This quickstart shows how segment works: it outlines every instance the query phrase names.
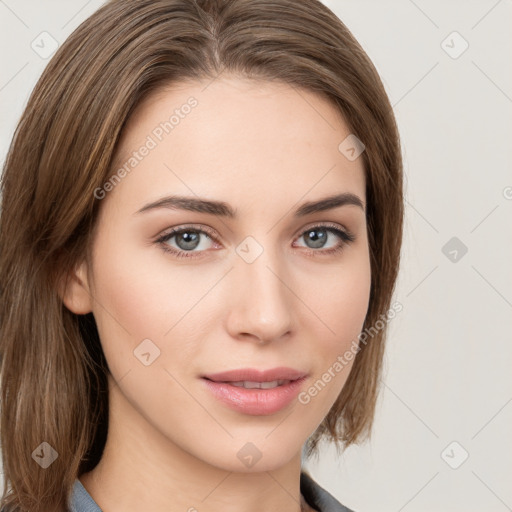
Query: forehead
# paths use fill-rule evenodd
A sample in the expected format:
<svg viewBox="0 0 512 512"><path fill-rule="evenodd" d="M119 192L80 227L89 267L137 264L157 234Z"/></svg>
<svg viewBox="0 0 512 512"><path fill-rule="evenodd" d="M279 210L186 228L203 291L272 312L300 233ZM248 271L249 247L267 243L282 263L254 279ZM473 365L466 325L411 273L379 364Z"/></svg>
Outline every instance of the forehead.
<svg viewBox="0 0 512 512"><path fill-rule="evenodd" d="M137 107L126 124L116 155L113 172L123 166L129 173L111 194L136 201L136 196L154 199L166 192L182 192L232 201L233 193L247 201L283 199L283 194L297 201L306 194L344 192L358 193L364 201L364 171L362 157L351 162L339 149L340 143L350 135L350 130L338 109L321 95L283 83L227 76L208 80L183 82L160 89L149 96Z"/></svg>

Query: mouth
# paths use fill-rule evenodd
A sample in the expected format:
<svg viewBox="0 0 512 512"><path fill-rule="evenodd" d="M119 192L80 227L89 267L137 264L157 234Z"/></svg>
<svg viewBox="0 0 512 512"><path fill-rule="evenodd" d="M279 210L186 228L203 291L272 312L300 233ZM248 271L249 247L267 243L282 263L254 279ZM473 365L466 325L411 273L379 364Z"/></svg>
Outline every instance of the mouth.
<svg viewBox="0 0 512 512"><path fill-rule="evenodd" d="M242 369L202 376L207 388L220 402L229 407L245 414L256 415L267 415L275 413L288 406L296 397L308 375L306 372L284 367L266 370L248 369Z"/></svg>
<svg viewBox="0 0 512 512"><path fill-rule="evenodd" d="M276 380L274 381L265 382L249 381L224 381L224 383L234 386L238 387L242 387L246 389L272 389L284 385L289 384L293 380Z"/></svg>

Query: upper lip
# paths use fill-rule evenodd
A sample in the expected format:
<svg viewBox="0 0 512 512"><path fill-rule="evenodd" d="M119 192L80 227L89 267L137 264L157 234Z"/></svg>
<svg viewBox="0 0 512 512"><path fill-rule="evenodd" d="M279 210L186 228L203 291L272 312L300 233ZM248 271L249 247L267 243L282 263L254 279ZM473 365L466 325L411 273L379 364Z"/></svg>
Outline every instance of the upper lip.
<svg viewBox="0 0 512 512"><path fill-rule="evenodd" d="M285 367L277 367L271 369L261 370L249 368L236 369L218 373L205 375L202 377L212 381L219 382L238 382L242 381L261 382L270 382L278 380L296 380L306 376L307 373L296 369Z"/></svg>

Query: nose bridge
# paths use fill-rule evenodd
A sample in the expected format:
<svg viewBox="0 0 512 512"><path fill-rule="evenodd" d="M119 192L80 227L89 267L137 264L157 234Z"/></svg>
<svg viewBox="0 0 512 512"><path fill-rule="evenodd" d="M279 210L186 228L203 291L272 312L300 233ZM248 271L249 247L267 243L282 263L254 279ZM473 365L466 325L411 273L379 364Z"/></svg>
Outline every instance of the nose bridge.
<svg viewBox="0 0 512 512"><path fill-rule="evenodd" d="M269 341L285 334L291 327L291 305L290 301L291 293L286 284L285 266L281 255L269 245L271 237L267 236L265 240L265 245L252 237L247 237L236 249L237 254L233 275L234 283L232 307L230 318L230 328L235 336L243 333L252 335L263 341Z"/></svg>

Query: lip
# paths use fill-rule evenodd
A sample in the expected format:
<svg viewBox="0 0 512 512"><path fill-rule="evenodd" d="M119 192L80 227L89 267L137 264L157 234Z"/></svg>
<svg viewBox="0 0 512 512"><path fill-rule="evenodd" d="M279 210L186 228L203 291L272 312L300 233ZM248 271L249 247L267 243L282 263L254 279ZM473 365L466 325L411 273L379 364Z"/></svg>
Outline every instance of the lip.
<svg viewBox="0 0 512 512"><path fill-rule="evenodd" d="M202 376L202 380L209 391L221 402L230 408L242 413L250 415L268 415L273 414L287 407L297 396L303 384L307 377L307 373L290 368L280 367L267 370L261 370L246 368ZM290 382L274 388L266 389L255 388L251 389L236 386L230 383L240 381L270 382L276 380L290 380Z"/></svg>
<svg viewBox="0 0 512 512"><path fill-rule="evenodd" d="M243 381L266 382L270 382L276 380L296 380L306 376L308 373L287 367L277 367L272 369L262 370L247 368L238 369L212 374L205 375L202 377L215 382L232 382Z"/></svg>

